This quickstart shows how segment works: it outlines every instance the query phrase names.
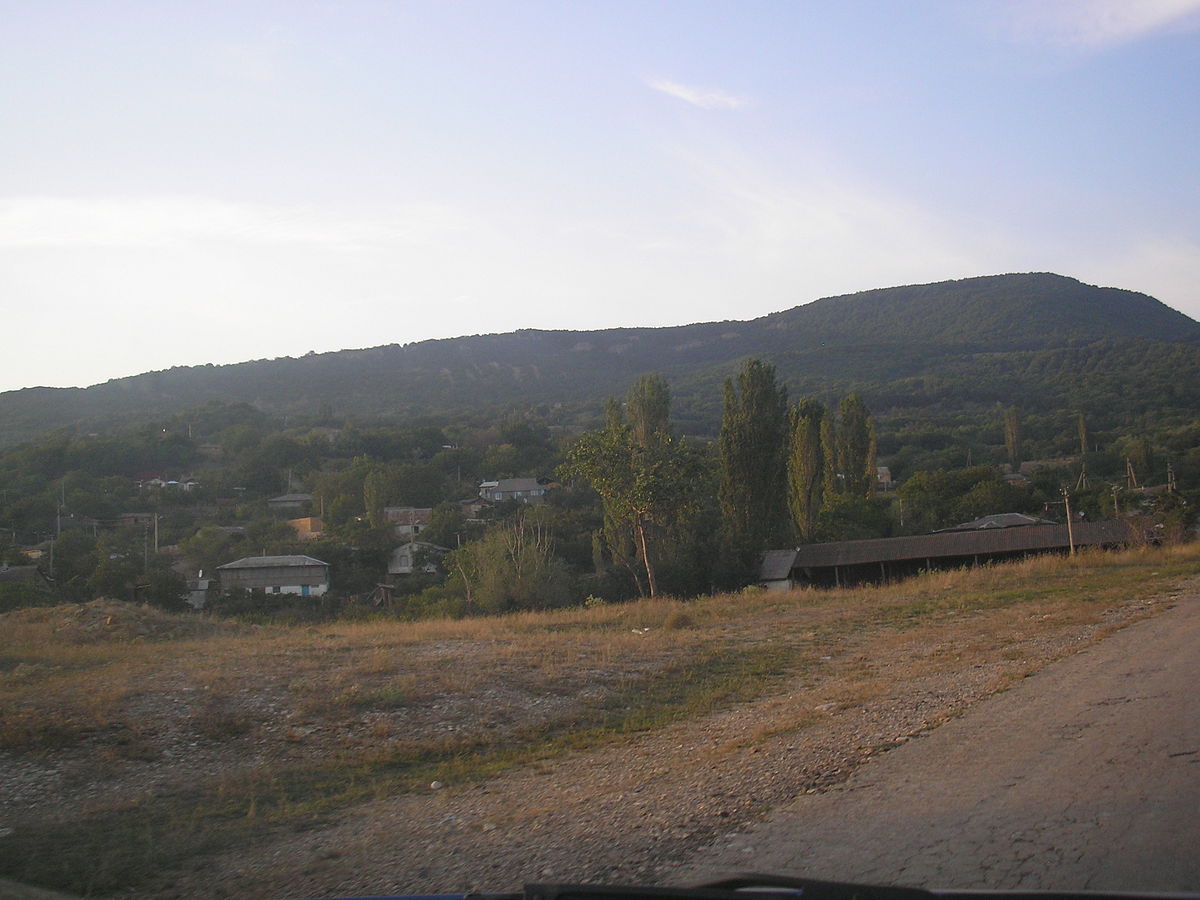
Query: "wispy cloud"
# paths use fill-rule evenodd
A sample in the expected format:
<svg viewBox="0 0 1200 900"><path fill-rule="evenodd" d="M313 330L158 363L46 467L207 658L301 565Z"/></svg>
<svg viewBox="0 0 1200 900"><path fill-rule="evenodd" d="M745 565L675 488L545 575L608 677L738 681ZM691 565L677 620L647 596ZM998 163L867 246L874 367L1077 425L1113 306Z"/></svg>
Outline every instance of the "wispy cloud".
<svg viewBox="0 0 1200 900"><path fill-rule="evenodd" d="M1097 48L1129 42L1158 33L1174 30L1190 31L1200 27L1200 0L1021 0L1015 3L1005 2L994 8L1017 40L1035 43L1047 43L1088 48Z"/></svg>
<svg viewBox="0 0 1200 900"><path fill-rule="evenodd" d="M744 98L719 90L696 87L661 78L647 79L646 84L653 89L701 108L716 110L736 110L745 107L748 101Z"/></svg>

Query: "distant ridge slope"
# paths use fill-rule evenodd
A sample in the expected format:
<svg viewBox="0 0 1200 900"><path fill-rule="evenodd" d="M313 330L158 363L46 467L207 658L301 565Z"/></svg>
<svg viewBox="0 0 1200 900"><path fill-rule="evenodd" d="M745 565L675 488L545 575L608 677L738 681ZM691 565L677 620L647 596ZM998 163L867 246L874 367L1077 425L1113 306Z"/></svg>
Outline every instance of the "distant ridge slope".
<svg viewBox="0 0 1200 900"><path fill-rule="evenodd" d="M825 299L767 317L767 321L779 320L815 339L856 343L870 333L887 342L966 346L987 350L1036 349L1113 338L1139 338L1167 341L1200 339L1200 324L1143 293L1087 285L1068 277L1046 273L978 277L930 284L887 288Z"/></svg>
<svg viewBox="0 0 1200 900"><path fill-rule="evenodd" d="M118 379L84 389L33 388L0 394L0 443L10 443L81 419L95 423L175 412L213 400L250 402L272 413L310 412L327 402L338 412L368 416L432 414L543 403L592 404L623 391L636 375L656 370L669 378L686 426L711 432L719 415L719 384L744 358L756 355L773 362L794 393L830 394L851 388L862 390L879 407L944 405L955 399L967 404L1023 399L1086 406L1083 372L1092 380L1120 377L1122 367L1135 366L1145 390L1162 392L1165 382L1200 375L1200 324L1142 293L1093 286L1053 273L999 275L881 289L823 299L754 320L716 322L661 328L621 328L587 332L526 330L217 366L183 367ZM1173 402L1184 406L1199 399L1176 387Z"/></svg>

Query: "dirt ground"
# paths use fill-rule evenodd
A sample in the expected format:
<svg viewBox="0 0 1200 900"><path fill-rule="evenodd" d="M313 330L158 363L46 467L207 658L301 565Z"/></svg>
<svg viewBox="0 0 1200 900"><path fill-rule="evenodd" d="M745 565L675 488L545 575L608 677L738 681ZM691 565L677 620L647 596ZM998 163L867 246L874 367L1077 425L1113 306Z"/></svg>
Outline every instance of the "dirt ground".
<svg viewBox="0 0 1200 900"><path fill-rule="evenodd" d="M915 648L901 639L884 653L872 648L873 675L890 687L859 706L844 704L831 683L819 690L796 689L639 738L633 744L552 761L472 787L448 787L370 804L328 829L282 837L266 846L211 860L198 871L175 875L161 885L160 896L319 896L512 889L532 880L662 883L679 879L678 867L715 840L753 824L771 810L802 795L835 788L875 756L927 732L1008 684L1012 678L1090 644L1100 633L1152 611L1153 603L1113 610L1105 625L1068 628L1024 646L1021 660L963 657L965 666L907 678ZM920 651L930 654L965 646L980 622L947 627ZM799 707L813 712L817 718L800 730L770 735L771 723Z"/></svg>
<svg viewBox="0 0 1200 900"><path fill-rule="evenodd" d="M775 810L764 823L693 856L678 874L697 880L744 868L749 859L757 871L870 884L893 883L932 888L1056 891L1200 892L1200 691L1200 596L1181 597L1172 609L1132 625L1080 653L1048 667L923 738L887 754L833 790L804 796Z"/></svg>
<svg viewBox="0 0 1200 900"><path fill-rule="evenodd" d="M1033 672L1200 591L1199 577L1167 595L1112 605L1099 622L1024 629L1007 610L984 611L921 629L846 640L822 660L827 669L818 679L800 676L759 699L630 738L622 745L558 756L479 782L432 781L427 789L372 801L321 821L318 827L267 834L250 846L196 858L183 870L167 871L136 895L160 897L304 897L514 890L529 881L680 883L690 880L698 855L743 833L775 810L803 797L833 791L876 757L920 737ZM4 754L0 777L6 820L79 808L106 798L151 793L196 773L254 765L255 745L235 742L200 747L182 737L142 765L124 765L87 777L85 758L51 760ZM295 754L317 755L357 735L319 726L286 742ZM454 715L486 719L491 713L486 695ZM978 634L1007 628L1012 640L980 647ZM508 698L514 718L535 697ZM272 709L251 711L270 729ZM756 869L753 857L738 869Z"/></svg>

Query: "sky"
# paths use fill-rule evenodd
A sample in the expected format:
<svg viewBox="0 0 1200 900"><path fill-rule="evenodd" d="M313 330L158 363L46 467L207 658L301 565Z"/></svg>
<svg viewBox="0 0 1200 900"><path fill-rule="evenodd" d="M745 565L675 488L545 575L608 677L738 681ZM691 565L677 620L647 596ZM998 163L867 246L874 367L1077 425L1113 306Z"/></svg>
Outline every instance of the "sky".
<svg viewBox="0 0 1200 900"><path fill-rule="evenodd" d="M176 365L216 364L529 328L579 330L753 318L829 296L881 287L1007 272L1048 271L1149 294L1197 319L1200 307L1200 0L554 0L342 0L0 1L0 306L6 339L0 357L0 392L32 386L81 386Z"/></svg>

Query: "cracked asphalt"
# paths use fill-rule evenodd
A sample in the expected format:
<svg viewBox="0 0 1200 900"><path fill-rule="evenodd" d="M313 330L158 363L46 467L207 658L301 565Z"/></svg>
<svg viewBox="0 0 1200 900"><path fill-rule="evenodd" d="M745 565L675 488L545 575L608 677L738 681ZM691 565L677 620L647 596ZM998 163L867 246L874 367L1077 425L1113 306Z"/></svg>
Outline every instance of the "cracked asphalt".
<svg viewBox="0 0 1200 900"><path fill-rule="evenodd" d="M762 871L836 880L949 889L1200 891L1200 596L1181 596L1174 608L1134 624L1081 653L1054 664L932 732L875 759L834 790L799 797L750 830L728 837L697 855L677 881L685 883L735 871Z"/></svg>

